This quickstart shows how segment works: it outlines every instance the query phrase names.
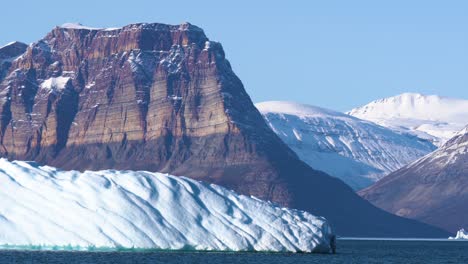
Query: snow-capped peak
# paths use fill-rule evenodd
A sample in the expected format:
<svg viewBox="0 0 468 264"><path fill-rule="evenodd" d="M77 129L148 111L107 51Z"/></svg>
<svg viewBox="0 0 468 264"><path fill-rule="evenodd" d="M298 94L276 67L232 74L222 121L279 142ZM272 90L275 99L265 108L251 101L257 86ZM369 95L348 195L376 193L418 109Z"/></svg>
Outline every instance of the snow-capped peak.
<svg viewBox="0 0 468 264"><path fill-rule="evenodd" d="M268 113L287 114L304 117L321 116L341 116L345 117L346 115L342 113L335 111L315 106L293 102L287 101L266 101L268 102L263 102L255 104L258 110L262 113Z"/></svg>
<svg viewBox="0 0 468 264"><path fill-rule="evenodd" d="M2 46L0 46L0 49L6 48L6 47L14 45L21 42L16 41L12 41L14 42L10 42Z"/></svg>
<svg viewBox="0 0 468 264"><path fill-rule="evenodd" d="M364 115L367 117L387 117L391 118L395 117L404 118L414 118L438 121L441 119L456 116L464 110L468 113L468 100L464 100L434 95L425 95L417 93L405 93L400 95L376 100L364 106L353 109L347 113L355 116L360 115Z"/></svg>
<svg viewBox="0 0 468 264"><path fill-rule="evenodd" d="M367 121L339 112L319 107L291 102L273 101L255 104L272 130L297 153L299 157L315 169L321 170L341 179L355 189L366 187L385 175L413 161L434 150L435 146L429 142L404 133L398 133L374 123Z"/></svg>
<svg viewBox="0 0 468 264"><path fill-rule="evenodd" d="M407 131L426 139L432 139L436 144L441 145L447 140L452 137L468 123L468 100L446 97L435 95L425 95L417 93L405 93L400 95L376 100L366 105L350 110L347 114L363 119L368 120L393 129Z"/></svg>

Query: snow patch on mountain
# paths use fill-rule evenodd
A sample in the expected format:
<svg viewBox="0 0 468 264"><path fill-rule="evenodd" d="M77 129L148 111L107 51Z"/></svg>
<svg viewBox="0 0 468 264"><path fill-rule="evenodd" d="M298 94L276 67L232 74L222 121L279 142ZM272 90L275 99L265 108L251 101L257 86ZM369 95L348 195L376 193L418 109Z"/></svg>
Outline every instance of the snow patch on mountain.
<svg viewBox="0 0 468 264"><path fill-rule="evenodd" d="M331 175L341 179L356 190L366 187L392 171L396 170L434 150L435 146L428 141L417 138L413 135L396 132L373 123L350 116L346 114L322 108L291 102L274 101L255 104L273 131L298 154L298 156L312 167L326 172Z"/></svg>
<svg viewBox="0 0 468 264"><path fill-rule="evenodd" d="M438 164L439 167L442 168L446 167L452 164L456 164L461 159L465 159L466 156L468 156L468 126L456 133L454 137L449 140L435 151L416 161L412 165L416 166L425 162L430 162L434 164Z"/></svg>
<svg viewBox="0 0 468 264"><path fill-rule="evenodd" d="M426 95L415 93L405 93L397 96L381 99L372 102L364 106L353 109L346 113L356 117L374 122L378 124L395 130L413 133L419 137L431 140L437 145L441 145L450 138L458 131L468 124L468 100L437 96L438 95Z"/></svg>
<svg viewBox="0 0 468 264"><path fill-rule="evenodd" d="M31 162L9 161L0 158L0 200L0 245L35 245L79 248L96 247L115 248L113 247L182 250L228 250L312 252L328 252L330 248L329 242L332 235L331 228L324 218L314 216L306 212L278 207L274 204L238 194L218 186L203 183L183 177L177 177L159 173L108 170L100 171L63 171L47 166L41 166Z"/></svg>
<svg viewBox="0 0 468 264"><path fill-rule="evenodd" d="M70 80L72 78L68 77L58 76L60 77L52 77L48 79L43 81L40 85L41 88L50 90L54 91L61 90L65 89L67 84Z"/></svg>
<svg viewBox="0 0 468 264"><path fill-rule="evenodd" d="M77 29L94 30L102 30L109 31L121 29L122 28L117 27L109 28L97 28L85 26L80 23L65 23L61 25L60 28L71 29Z"/></svg>
<svg viewBox="0 0 468 264"><path fill-rule="evenodd" d="M0 49L7 48L5 47L11 46L17 43L20 43L17 41L12 41L14 42L10 42L2 46L0 46Z"/></svg>
<svg viewBox="0 0 468 264"><path fill-rule="evenodd" d="M101 30L101 28L96 28L85 26L80 23L65 23L61 25L60 28L71 29L78 29L95 30Z"/></svg>

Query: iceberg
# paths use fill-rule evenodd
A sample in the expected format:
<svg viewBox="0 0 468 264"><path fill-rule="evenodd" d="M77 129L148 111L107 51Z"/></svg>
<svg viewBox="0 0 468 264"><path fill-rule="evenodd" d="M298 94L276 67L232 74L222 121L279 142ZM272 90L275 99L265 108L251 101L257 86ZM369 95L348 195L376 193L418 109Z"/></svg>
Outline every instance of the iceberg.
<svg viewBox="0 0 468 264"><path fill-rule="evenodd" d="M23 247L63 249L115 248L169 250L262 251L289 252L329 252L331 248L330 242L334 237L332 230L326 219L298 210L282 208L275 204L239 194L216 185L204 183L183 177L172 176L167 174L138 171L103 170L99 171L65 171L49 166L41 166L33 162L0 160L0 232L0 248Z"/></svg>
<svg viewBox="0 0 468 264"><path fill-rule="evenodd" d="M449 239L456 240L468 240L468 231L465 231L462 227L462 229L458 231L455 237L449 237Z"/></svg>

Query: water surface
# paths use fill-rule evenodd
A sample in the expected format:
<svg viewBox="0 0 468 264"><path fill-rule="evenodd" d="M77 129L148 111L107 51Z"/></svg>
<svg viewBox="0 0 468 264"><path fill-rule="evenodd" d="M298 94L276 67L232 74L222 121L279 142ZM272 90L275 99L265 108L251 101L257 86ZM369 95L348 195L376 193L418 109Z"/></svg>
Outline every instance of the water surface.
<svg viewBox="0 0 468 264"><path fill-rule="evenodd" d="M214 263L220 263L225 264L230 263L249 264L247 263L265 264L276 263L280 264L313 263L468 263L468 241L394 241L346 240L338 240L339 253L335 255L321 254L295 254L273 253L232 253L210 252L170 252L166 251L144 252L121 251L107 252L52 251L12 250L0 250L0 264L7 263L81 263L113 263L117 264L124 263L201 263L205 264Z"/></svg>

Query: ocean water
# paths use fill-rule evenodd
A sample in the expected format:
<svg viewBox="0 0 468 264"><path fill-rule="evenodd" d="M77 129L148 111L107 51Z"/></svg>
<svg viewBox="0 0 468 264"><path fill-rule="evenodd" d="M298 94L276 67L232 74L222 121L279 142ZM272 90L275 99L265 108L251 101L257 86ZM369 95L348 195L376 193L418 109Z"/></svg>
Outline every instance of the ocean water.
<svg viewBox="0 0 468 264"><path fill-rule="evenodd" d="M148 252L133 252L129 251L121 252L117 251L109 252L49 251L17 250L0 250L0 263L87 263L111 263L115 264L124 263L201 263L205 264L214 263L220 263L224 264L233 263L245 264L249 263L266 264L279 263L283 264L310 263L437 263L468 263L468 242L464 241L382 241L338 240L338 253L334 255L324 254L293 254L271 253L231 253L209 252L170 252L166 251Z"/></svg>

